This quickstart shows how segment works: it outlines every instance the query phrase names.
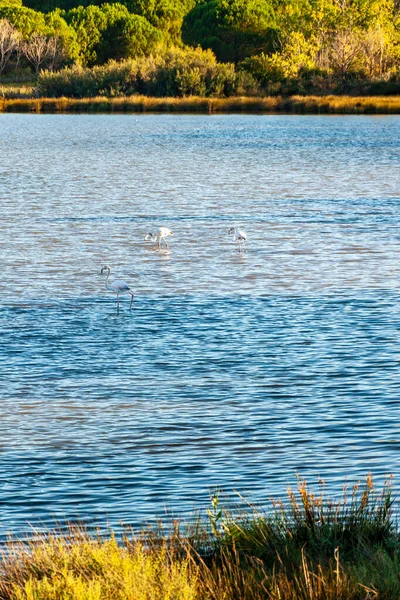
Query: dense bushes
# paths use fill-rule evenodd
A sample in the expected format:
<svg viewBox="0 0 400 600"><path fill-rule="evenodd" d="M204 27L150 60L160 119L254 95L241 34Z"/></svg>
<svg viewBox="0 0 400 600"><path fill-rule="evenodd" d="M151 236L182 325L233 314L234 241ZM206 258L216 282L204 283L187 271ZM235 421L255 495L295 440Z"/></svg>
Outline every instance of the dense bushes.
<svg viewBox="0 0 400 600"><path fill-rule="evenodd" d="M56 73L44 72L40 74L38 83L40 95L51 97L63 96L73 97L92 97L100 95L113 96L140 94L155 96L183 96L188 95L211 96L225 96L237 93L241 78L236 75L233 64L222 64L217 62L212 52L199 49L179 49L175 48L167 51L162 55L151 56L118 62L111 62L104 66L96 66L91 69L78 67L66 68Z"/></svg>
<svg viewBox="0 0 400 600"><path fill-rule="evenodd" d="M122 94L126 90L141 93L167 94L180 96L189 94L222 95L234 93L246 78L254 92L274 95L339 93L366 94L376 90L383 94L392 93L398 89L400 78L400 14L396 0L122 0L118 3L99 0L24 0L39 8L61 7L49 12L42 12L24 6L21 0L0 0L0 76L15 79L15 71L29 68L35 73L72 66L73 70L64 72L57 78L49 75L41 78L41 86L56 88L64 95L72 88L74 95L82 95L82 89L109 90L109 94ZM135 59L126 83L126 64L117 68L115 64L89 74L82 68L104 65L109 61L121 61ZM112 85L103 85L103 73L108 73L106 80L115 79ZM69 83L62 91L62 81ZM198 47L213 53L205 54Z"/></svg>

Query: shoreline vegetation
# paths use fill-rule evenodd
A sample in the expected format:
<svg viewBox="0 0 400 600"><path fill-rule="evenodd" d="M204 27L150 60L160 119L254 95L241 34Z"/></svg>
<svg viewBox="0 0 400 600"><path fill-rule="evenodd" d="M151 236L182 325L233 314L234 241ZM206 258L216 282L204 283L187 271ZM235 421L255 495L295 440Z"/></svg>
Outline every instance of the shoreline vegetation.
<svg viewBox="0 0 400 600"><path fill-rule="evenodd" d="M244 96L224 98L215 98L191 96L181 98L177 97L153 97L134 95L132 96L110 98L105 96L82 98L71 98L63 97L55 98L37 97L9 98L0 96L0 112L5 113L16 112L27 113L200 113L207 114L230 113L271 113L300 114L341 114L354 115L367 114L371 115L400 114L400 96L385 96L359 97L331 95L327 96L249 97Z"/></svg>
<svg viewBox="0 0 400 600"><path fill-rule="evenodd" d="M108 111L251 112L370 113L377 114L400 113L400 23L399 0L124 0L118 2L103 0L0 0L0 98L2 111Z"/></svg>
<svg viewBox="0 0 400 600"><path fill-rule="evenodd" d="M111 533L108 537L92 535L78 528L71 530L68 537L51 534L39 538L35 531L30 542L9 542L3 551L0 572L0 600L373 600L393 600L400 597L400 535L392 515L393 499L391 478L377 491L370 475L364 483L344 488L340 499L327 497L324 481L320 481L316 493L310 491L305 481L298 480L297 490L289 489L286 500L272 500L272 509L266 513L247 503L233 509L225 509L217 492L212 498L206 518L174 523L169 529L157 528L136 537L129 531L118 539Z"/></svg>

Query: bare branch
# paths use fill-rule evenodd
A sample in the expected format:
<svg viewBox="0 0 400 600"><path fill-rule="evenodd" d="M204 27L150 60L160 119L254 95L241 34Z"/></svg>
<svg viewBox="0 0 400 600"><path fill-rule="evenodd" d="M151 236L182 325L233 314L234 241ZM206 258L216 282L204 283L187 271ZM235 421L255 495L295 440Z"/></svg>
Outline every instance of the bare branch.
<svg viewBox="0 0 400 600"><path fill-rule="evenodd" d="M348 74L354 67L361 50L361 46L360 39L356 32L350 29L341 29L333 33L318 57L318 61L320 65L326 68L330 68L344 80Z"/></svg>
<svg viewBox="0 0 400 600"><path fill-rule="evenodd" d="M46 37L45 35L33 34L29 41L24 43L23 50L24 54L34 67L36 74L45 66L52 70L58 66L65 57L65 51L63 42L61 38L56 36Z"/></svg>
<svg viewBox="0 0 400 600"><path fill-rule="evenodd" d="M36 74L38 74L41 67L46 60L48 53L48 41L46 36L34 33L28 41L24 43L23 52L26 57L31 63L35 69Z"/></svg>
<svg viewBox="0 0 400 600"><path fill-rule="evenodd" d="M7 19L1 19L0 22L0 74L2 73L10 58L14 50L16 50L20 42L20 34Z"/></svg>
<svg viewBox="0 0 400 600"><path fill-rule="evenodd" d="M48 49L47 64L48 68L52 71L59 67L62 62L66 56L63 40L59 37L54 36L48 39Z"/></svg>

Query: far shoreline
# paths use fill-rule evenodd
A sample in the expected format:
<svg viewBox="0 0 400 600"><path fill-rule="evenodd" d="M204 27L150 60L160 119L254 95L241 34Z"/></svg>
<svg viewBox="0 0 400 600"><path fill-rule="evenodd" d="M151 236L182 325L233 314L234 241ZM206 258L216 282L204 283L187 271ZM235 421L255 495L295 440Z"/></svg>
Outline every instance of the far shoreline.
<svg viewBox="0 0 400 600"><path fill-rule="evenodd" d="M234 113L249 114L287 114L388 115L400 114L400 95L388 96L348 96L344 95L273 97L239 97L217 98L189 96L180 98L174 97L151 97L134 95L136 96L112 97L72 98L63 97L57 98L0 98L0 113L167 113L185 113L208 114Z"/></svg>

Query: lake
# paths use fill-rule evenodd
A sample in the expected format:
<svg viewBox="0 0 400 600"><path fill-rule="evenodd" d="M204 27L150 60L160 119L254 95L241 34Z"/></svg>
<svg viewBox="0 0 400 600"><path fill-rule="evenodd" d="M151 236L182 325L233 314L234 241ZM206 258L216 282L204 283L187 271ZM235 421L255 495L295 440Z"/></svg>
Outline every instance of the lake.
<svg viewBox="0 0 400 600"><path fill-rule="evenodd" d="M400 464L400 117L247 115L47 115L0 114L0 197L1 203L0 362L0 537L78 520L97 526L141 526L165 514L179 516L208 506L210 493L220 487L229 499L238 491L250 501L268 507L268 497L282 495L298 474L314 485L321 476L332 494L339 492L345 479L355 481L371 471L380 484L388 473L398 477ZM112 277L124 278L136 295L130 313L128 296L122 296L118 315L114 293L105 290L100 268L109 263ZM161 225L171 227L170 250L158 252L143 236ZM227 230L234 225L247 230L248 254L240 253Z"/></svg>

